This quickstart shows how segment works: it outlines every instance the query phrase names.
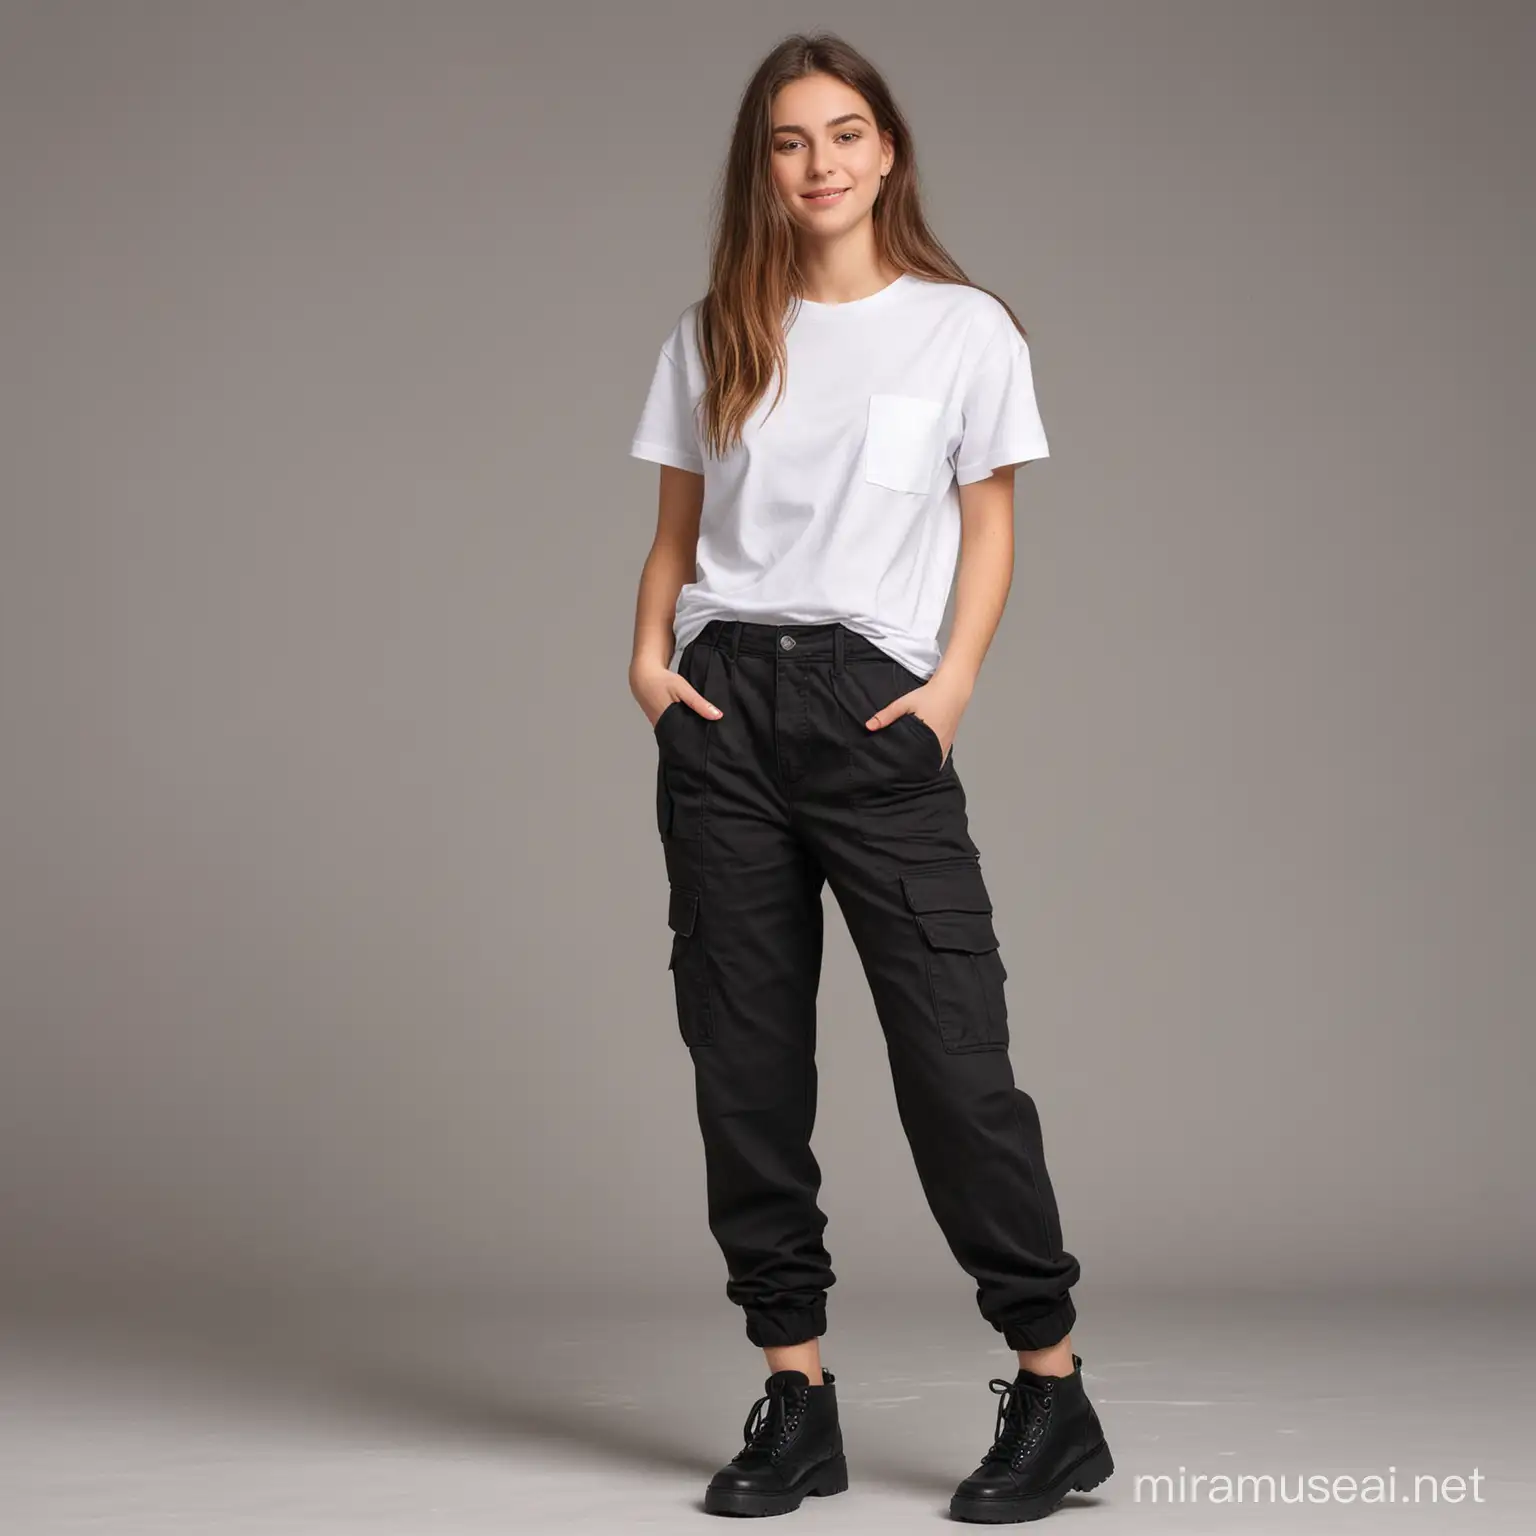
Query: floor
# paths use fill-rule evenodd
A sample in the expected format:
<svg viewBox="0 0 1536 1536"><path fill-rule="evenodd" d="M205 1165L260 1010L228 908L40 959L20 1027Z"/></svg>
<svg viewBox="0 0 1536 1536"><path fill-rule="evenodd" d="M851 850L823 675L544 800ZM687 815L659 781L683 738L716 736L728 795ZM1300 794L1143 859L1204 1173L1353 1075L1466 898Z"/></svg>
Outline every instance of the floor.
<svg viewBox="0 0 1536 1536"><path fill-rule="evenodd" d="M88 1531L296 1536L599 1533L713 1528L700 1503L704 1482L739 1447L741 1426L767 1372L728 1304L704 1293L672 1311L631 1299L632 1316L613 1316L613 1297L582 1305L568 1297L522 1305L350 1303L287 1313L247 1299L107 1314L55 1302L11 1309L0 1328L0 1527L21 1536ZM1529 1532L1536 1529L1536 1401L1531 1390L1536 1303L1515 1298L1084 1297L1074 1343L1117 1462L1114 1477L1050 1515L1052 1532L1305 1531ZM803 1531L902 1533L948 1524L947 1495L989 1444L996 1401L986 1381L1016 1367L1001 1337L948 1297L837 1301L822 1358L837 1374L851 1488L778 1518ZM1364 1502L1371 1476L1395 1476L1395 1503Z"/></svg>

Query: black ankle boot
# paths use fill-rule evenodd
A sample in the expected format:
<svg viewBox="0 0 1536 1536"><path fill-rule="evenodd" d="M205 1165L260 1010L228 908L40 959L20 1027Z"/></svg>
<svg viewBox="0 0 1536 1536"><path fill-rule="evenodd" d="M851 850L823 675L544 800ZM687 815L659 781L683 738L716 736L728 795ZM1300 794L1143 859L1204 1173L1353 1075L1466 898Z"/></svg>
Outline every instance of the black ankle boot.
<svg viewBox="0 0 1536 1536"><path fill-rule="evenodd" d="M742 1429L746 1442L742 1450L712 1478L705 1495L705 1510L710 1513L759 1516L780 1514L796 1509L807 1494L826 1495L846 1490L848 1483L833 1374L823 1367L823 1384L811 1387L807 1373L792 1369L776 1371L765 1381L765 1394L755 1402Z"/></svg>
<svg viewBox="0 0 1536 1536"><path fill-rule="evenodd" d="M976 1470L959 1484L949 1504L952 1518L973 1522L1019 1522L1038 1518L1051 1512L1073 1490L1086 1491L1103 1482L1115 1468L1098 1418L1088 1397L1081 1376L1081 1359L1073 1354L1073 1374L1061 1377L1038 1375L1021 1368L1013 1381L995 1377L988 1385L1001 1394L993 1444Z"/></svg>

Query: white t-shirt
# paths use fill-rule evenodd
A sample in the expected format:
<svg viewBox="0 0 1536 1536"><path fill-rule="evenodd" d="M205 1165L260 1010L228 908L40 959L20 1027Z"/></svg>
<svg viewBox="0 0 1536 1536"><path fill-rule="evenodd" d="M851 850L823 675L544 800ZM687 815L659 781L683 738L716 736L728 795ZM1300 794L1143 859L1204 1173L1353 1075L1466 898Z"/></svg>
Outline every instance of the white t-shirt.
<svg viewBox="0 0 1536 1536"><path fill-rule="evenodd" d="M750 415L741 442L723 459L704 454L694 414L706 381L694 331L698 302L688 305L663 344L630 450L631 456L703 474L705 483L694 580L681 588L674 616L674 670L684 648L712 617L779 624L842 621L921 677L930 677L941 657L937 637L954 577L960 542L959 485L984 479L998 466L1048 457L1048 445L1036 402L1028 347L1003 305L980 288L904 275L871 296L837 305L802 301L788 332L786 392L770 412L776 378Z"/></svg>

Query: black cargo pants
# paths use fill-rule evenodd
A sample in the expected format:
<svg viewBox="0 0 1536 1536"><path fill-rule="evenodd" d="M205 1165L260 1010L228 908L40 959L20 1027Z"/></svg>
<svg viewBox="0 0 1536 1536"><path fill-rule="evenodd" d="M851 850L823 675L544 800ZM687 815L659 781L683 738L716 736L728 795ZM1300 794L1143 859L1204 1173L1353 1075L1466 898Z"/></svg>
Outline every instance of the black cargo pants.
<svg viewBox="0 0 1536 1536"><path fill-rule="evenodd" d="M826 1291L834 1283L817 1196L822 1176L810 1144L817 1104L816 1028L823 931L822 884L829 881L865 971L886 1043L900 1117L927 1201L958 1264L976 1280L978 1309L1014 1349L1046 1348L1071 1331L1079 1263L1064 1247L1035 1104L1012 1078L1004 967L954 756L916 715L871 732L863 720L924 681L843 624L771 624L714 620L683 649L677 670L724 714L714 721L676 700L657 718L657 816L669 882L670 958L679 1027L692 1059L705 1158L709 1226L727 1261L726 1296L745 1311L747 1338L759 1347L797 1343L826 1332Z"/></svg>

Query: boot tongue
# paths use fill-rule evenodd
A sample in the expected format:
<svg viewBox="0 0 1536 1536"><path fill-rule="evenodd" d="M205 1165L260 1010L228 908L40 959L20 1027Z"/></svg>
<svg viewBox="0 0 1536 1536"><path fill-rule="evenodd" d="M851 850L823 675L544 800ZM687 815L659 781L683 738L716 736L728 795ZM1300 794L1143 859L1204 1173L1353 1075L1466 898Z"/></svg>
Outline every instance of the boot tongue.
<svg viewBox="0 0 1536 1536"><path fill-rule="evenodd" d="M1059 1384L1078 1374L1081 1367L1081 1359L1074 1354L1073 1358L1074 1366L1073 1372L1066 1376L1041 1375L1020 1367L1015 1379L1040 1387L1050 1384Z"/></svg>
<svg viewBox="0 0 1536 1536"><path fill-rule="evenodd" d="M746 1448L742 1454L765 1453L784 1430L790 1417L808 1400L809 1379L805 1372L794 1369L785 1369L770 1373L765 1382L765 1394L755 1402L743 1426Z"/></svg>
<svg viewBox="0 0 1536 1536"><path fill-rule="evenodd" d="M1018 1372L1015 1380L1039 1388L1057 1384L1066 1378L1043 1375L1031 1372L1021 1367Z"/></svg>
<svg viewBox="0 0 1536 1536"><path fill-rule="evenodd" d="M765 1391L771 1394L792 1387L798 1390L809 1389L809 1379L806 1373L797 1369L787 1368L772 1373L765 1381Z"/></svg>

